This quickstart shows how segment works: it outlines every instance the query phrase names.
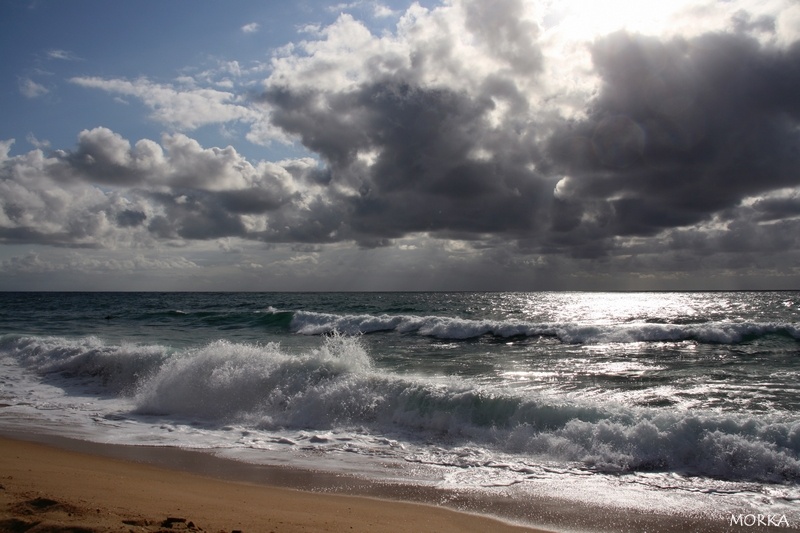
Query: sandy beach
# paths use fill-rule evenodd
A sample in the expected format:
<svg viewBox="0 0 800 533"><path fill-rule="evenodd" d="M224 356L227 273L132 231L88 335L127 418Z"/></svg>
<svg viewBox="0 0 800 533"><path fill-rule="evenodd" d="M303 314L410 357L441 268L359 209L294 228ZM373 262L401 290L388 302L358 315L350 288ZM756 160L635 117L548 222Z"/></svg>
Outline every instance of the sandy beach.
<svg viewBox="0 0 800 533"><path fill-rule="evenodd" d="M76 452L37 443L0 438L0 531L15 532L59 531L84 532L117 531L147 532L180 530L213 532L372 531L440 531L491 531L504 532L537 530L515 526L485 517L427 505L332 494L322 494L225 480L123 460Z"/></svg>
<svg viewBox="0 0 800 533"><path fill-rule="evenodd" d="M242 463L196 451L157 447L107 445L48 435L11 433L0 437L0 533L64 533L201 531L210 533L383 531L400 532L541 532L552 531L710 533L753 530L708 517L671 515L591 506L546 496L527 501L522 510L513 497L500 498L474 497L420 487L387 485L329 473ZM504 521L493 516L520 516L519 523ZM787 527L763 527L760 531L783 532ZM539 529L526 524L548 524Z"/></svg>

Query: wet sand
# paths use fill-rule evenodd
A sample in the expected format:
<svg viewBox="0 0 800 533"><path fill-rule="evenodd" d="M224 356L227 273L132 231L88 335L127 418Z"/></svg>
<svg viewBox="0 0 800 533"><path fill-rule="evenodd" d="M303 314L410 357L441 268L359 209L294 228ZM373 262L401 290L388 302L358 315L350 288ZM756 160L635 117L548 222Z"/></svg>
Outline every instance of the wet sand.
<svg viewBox="0 0 800 533"><path fill-rule="evenodd" d="M531 532L556 531L616 533L620 531L665 533L753 531L747 526L732 526L728 519L681 515L668 515L588 505L543 494L524 500L505 490L497 496L419 486L375 482L341 474L279 466L257 465L222 458L200 451L160 447L99 444L65 437L0 429L0 533L63 533L200 531L213 533L382 531L403 532ZM798 523L788 527L765 527L758 530L779 533L797 528Z"/></svg>
<svg viewBox="0 0 800 533"><path fill-rule="evenodd" d="M170 531L241 532L345 531L450 532L474 531L515 532L536 530L513 525L490 518L435 506L337 494L324 494L224 479L94 454L83 453L34 442L0 438L0 531L99 532L103 531L140 532Z"/></svg>

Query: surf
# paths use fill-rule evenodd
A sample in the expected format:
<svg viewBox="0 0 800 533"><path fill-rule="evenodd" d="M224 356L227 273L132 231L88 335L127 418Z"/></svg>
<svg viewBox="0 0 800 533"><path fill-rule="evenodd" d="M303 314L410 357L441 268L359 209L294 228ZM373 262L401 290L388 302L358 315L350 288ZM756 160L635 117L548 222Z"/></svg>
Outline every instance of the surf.
<svg viewBox="0 0 800 533"><path fill-rule="evenodd" d="M291 312L290 329L296 333L306 335L324 335L336 331L351 335L390 332L423 336L446 340L465 340L488 336L504 339L519 337L545 337L554 338L565 344L580 344L690 341L705 344L739 344L773 335L796 341L800 340L800 327L793 323L734 321L722 321L686 324L682 323L614 323L568 322L536 323L519 320L478 320L446 316L370 314L337 314L306 311ZM277 314L286 312L270 311Z"/></svg>
<svg viewBox="0 0 800 533"><path fill-rule="evenodd" d="M128 413L116 413L114 417L157 419L170 424L200 424L208 430L221 431L232 424L255 431L284 433L302 431L359 435L405 443L404 459L444 465L453 460L450 450L466 446L486 450L481 459L462 459L462 466L482 466L501 457L576 464L600 473L671 472L726 480L776 482L800 480L800 421L790 416L719 413L707 410L683 411L636 407L478 384L472 380L453 376L425 376L395 373L375 366L360 337L334 334L322 338L318 347L292 354L276 343L254 344L219 340L179 351L158 345L108 344L94 337L77 339L9 336L0 339L0 352L46 382L57 378L80 388L87 378L108 392L128 399L132 406ZM372 447L356 443L350 446L357 453L372 454Z"/></svg>

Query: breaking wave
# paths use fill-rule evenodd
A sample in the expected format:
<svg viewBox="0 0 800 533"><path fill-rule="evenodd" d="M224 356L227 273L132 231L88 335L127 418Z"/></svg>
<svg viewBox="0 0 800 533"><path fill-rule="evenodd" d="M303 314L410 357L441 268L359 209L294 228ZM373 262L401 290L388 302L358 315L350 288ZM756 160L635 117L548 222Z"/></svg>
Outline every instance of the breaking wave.
<svg viewBox="0 0 800 533"><path fill-rule="evenodd" d="M0 357L9 357L43 379L93 378L111 393L129 396L135 405L133 414L152 415L174 420L200 420L220 427L233 423L264 430L298 429L316 431L338 430L383 435L419 447L450 449L470 445L535 461L569 461L600 472L663 471L733 480L782 481L800 479L800 420L786 416L721 414L708 411L685 411L638 408L581 401L557 401L536 393L480 386L466 379L448 378L438 379L394 374L376 369L359 338L335 334L324 338L319 347L297 354L286 353L278 344L252 344L215 341L201 347L175 351L162 346L110 345L92 337L74 340L55 337L6 336L0 339ZM346 330L347 321L319 315L295 314L305 328L316 322L319 334L334 327ZM402 317L391 320L373 316L401 332L407 325ZM423 319L416 331L442 323ZM353 321L363 331L368 328L361 319ZM421 460L412 453L407 460ZM464 320L456 329L463 332Z"/></svg>
<svg viewBox="0 0 800 533"><path fill-rule="evenodd" d="M313 335L326 334L336 331L351 335L379 332L393 332L453 340L471 339L487 335L503 338L520 337L553 337L564 343L574 344L690 341L713 344L736 344L770 335L776 335L800 341L800 329L796 324L740 322L710 322L695 324L654 323L650 322L617 324L557 323L532 323L515 320L476 320L437 316L393 315L343 315L302 311L295 311L290 322L290 329L298 334Z"/></svg>

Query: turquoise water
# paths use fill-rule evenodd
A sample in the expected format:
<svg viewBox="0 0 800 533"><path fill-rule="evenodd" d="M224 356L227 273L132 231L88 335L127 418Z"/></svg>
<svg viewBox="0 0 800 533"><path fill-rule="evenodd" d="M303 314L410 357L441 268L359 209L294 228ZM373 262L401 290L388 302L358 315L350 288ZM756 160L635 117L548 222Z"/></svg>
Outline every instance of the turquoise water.
<svg viewBox="0 0 800 533"><path fill-rule="evenodd" d="M10 428L26 425L49 431L80 432L83 439L269 453L270 460L294 461L315 453L335 468L343 453L365 462L380 460L433 468L433 482L492 487L592 478L593 482L624 483L673 495L700 492L732 508L795 511L800 479L800 292L577 293L523 293L7 293L0 295L0 354L5 372L1 390L5 407L0 423Z"/></svg>

